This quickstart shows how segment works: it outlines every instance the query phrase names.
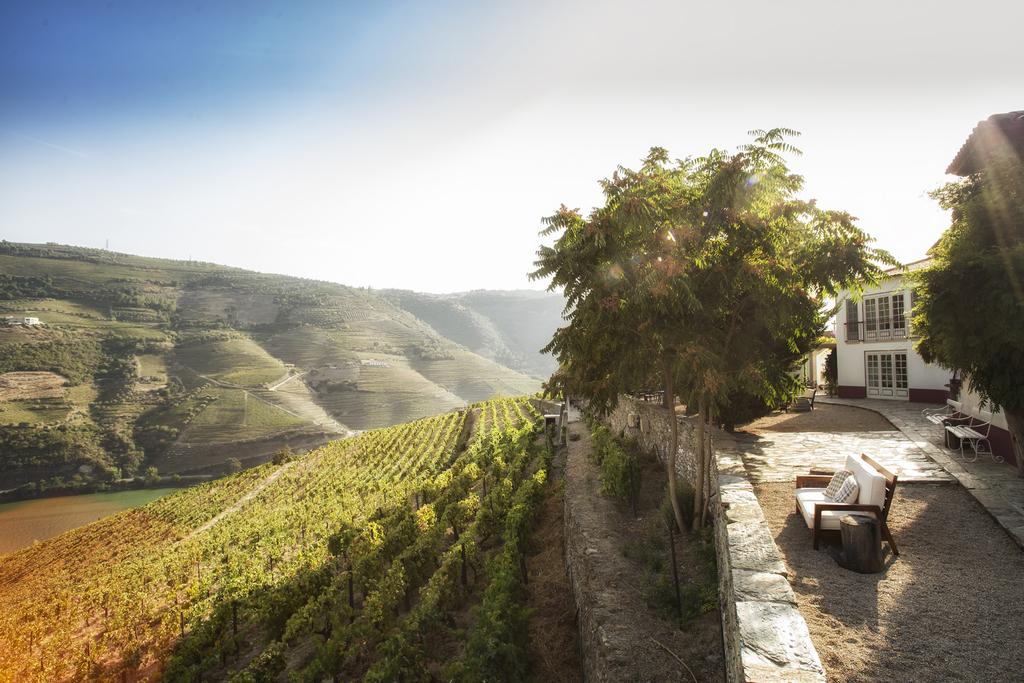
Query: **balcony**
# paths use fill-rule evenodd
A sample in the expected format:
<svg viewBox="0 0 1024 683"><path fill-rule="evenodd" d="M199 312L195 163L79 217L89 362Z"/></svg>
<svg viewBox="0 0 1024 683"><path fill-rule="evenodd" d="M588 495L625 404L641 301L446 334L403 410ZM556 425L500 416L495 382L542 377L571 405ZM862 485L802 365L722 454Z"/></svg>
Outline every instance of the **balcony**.
<svg viewBox="0 0 1024 683"><path fill-rule="evenodd" d="M907 340L910 336L905 318L899 318L892 321L869 321L849 322L845 323L845 341L854 343L867 342L885 342L897 340Z"/></svg>

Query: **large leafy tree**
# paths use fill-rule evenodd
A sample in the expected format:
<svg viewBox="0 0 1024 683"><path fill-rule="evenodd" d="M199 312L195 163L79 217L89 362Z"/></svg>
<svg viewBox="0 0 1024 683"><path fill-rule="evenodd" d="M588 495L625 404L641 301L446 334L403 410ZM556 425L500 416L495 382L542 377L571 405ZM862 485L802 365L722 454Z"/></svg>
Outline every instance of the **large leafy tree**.
<svg viewBox="0 0 1024 683"><path fill-rule="evenodd" d="M1024 164L1016 154L987 154L977 172L941 188L933 194L943 208L952 210L952 224L931 252L933 263L918 275L913 325L920 338L917 348L925 359L964 372L972 389L1003 410L1015 444L1019 471L1024 475L1024 351Z"/></svg>
<svg viewBox="0 0 1024 683"><path fill-rule="evenodd" d="M798 385L791 371L820 335L827 317L825 299L860 282L874 282L881 273L877 263L894 263L889 255L871 248L869 238L846 212L821 210L814 202L796 198L804 180L789 170L784 155L799 153L787 140L794 130L753 131L755 140L732 154L715 148L704 156L671 161L665 149L653 148L639 169L619 168L601 183L606 203L586 216L563 205L546 223L545 235L559 234L553 247L541 246L532 278L551 278L550 287L565 289L568 325L557 330L546 350L554 353L561 364L548 389L587 398L595 411L606 412L615 407L620 394L656 384L665 388L667 409L673 410L677 394L698 410L698 477L695 524L701 524L711 456L703 426L737 396L755 394L773 405L787 399ZM675 494L676 419L672 419L672 446L666 460L671 497L678 526L684 527Z"/></svg>

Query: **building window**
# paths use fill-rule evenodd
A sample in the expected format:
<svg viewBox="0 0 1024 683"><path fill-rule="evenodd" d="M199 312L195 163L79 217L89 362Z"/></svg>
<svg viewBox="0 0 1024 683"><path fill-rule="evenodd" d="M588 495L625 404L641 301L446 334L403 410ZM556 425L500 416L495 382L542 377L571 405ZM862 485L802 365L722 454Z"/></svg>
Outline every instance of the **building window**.
<svg viewBox="0 0 1024 683"><path fill-rule="evenodd" d="M864 303L865 314L864 329L864 337L866 341L902 339L907 337L907 326L905 312L905 301L903 291L895 294L887 294L865 298Z"/></svg>

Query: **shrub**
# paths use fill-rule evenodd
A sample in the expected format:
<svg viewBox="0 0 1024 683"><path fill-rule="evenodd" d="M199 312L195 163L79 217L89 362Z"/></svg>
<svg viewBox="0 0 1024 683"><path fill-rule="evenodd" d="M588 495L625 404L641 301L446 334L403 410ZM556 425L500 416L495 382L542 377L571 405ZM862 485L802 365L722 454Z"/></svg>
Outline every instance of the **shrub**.
<svg viewBox="0 0 1024 683"><path fill-rule="evenodd" d="M837 395L838 387L838 375L837 354L837 350L832 350L826 358L824 371L825 379L825 384L826 390L829 396L833 396Z"/></svg>
<svg viewBox="0 0 1024 683"><path fill-rule="evenodd" d="M295 456L290 447L286 445L274 453L272 461L274 465L282 465L293 460Z"/></svg>
<svg viewBox="0 0 1024 683"><path fill-rule="evenodd" d="M634 442L624 445L615 439L606 427L599 425L592 429L592 455L600 470L601 492L628 503L635 509L640 483L640 470L638 458L638 448Z"/></svg>

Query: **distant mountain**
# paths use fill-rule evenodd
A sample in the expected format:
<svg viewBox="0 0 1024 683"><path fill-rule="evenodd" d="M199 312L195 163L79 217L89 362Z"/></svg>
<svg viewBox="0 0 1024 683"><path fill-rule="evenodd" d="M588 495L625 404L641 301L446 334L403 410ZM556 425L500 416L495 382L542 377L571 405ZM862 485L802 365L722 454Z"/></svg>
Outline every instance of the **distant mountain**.
<svg viewBox="0 0 1024 683"><path fill-rule="evenodd" d="M383 292L197 262L154 259L78 247L0 242L0 491L28 484L37 491L79 488L157 468L160 474L221 473L234 458L247 465L265 461L281 447L308 448L348 432L401 423L495 396L533 393L554 367L552 360L538 353L559 323L560 297L534 292L472 292L442 297L405 292Z"/></svg>
<svg viewBox="0 0 1024 683"><path fill-rule="evenodd" d="M554 331L564 323L561 315L566 302L560 294L529 290L501 291L481 290L445 295L425 294L404 290L386 290L382 293L394 303L429 324L440 333L477 354L531 375L546 378L556 369L557 364L553 356L539 352L550 340Z"/></svg>

